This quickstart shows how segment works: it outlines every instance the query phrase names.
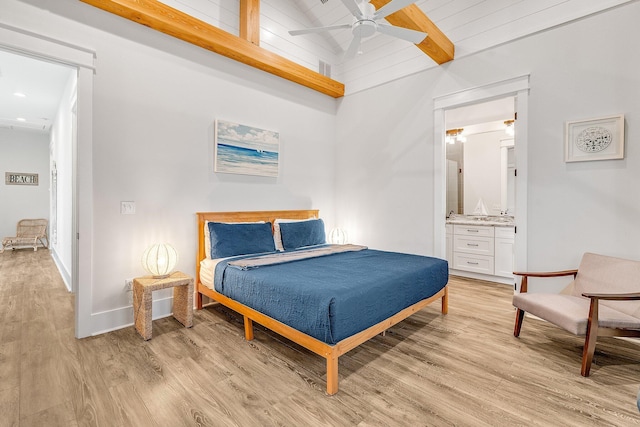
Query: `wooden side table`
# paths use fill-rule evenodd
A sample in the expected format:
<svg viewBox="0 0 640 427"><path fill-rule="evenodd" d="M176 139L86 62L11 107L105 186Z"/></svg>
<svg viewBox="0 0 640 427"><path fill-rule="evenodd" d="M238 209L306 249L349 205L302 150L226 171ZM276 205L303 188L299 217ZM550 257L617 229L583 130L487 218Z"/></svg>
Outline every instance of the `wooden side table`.
<svg viewBox="0 0 640 427"><path fill-rule="evenodd" d="M192 327L193 323L193 311L194 283L193 278L181 272L176 271L166 278L159 279L148 276L135 278L133 282L133 297L134 319L135 328L144 339L148 340L152 338L152 292L158 290L173 287L173 317L187 328Z"/></svg>

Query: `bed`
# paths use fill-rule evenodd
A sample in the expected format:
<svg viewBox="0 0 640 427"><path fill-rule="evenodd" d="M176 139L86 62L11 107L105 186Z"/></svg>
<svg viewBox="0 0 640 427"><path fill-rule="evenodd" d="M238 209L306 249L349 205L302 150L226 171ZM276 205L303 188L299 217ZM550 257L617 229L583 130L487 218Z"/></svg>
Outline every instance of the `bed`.
<svg viewBox="0 0 640 427"><path fill-rule="evenodd" d="M241 314L244 319L245 340L253 340L253 321L260 324L326 359L327 379L327 394L332 395L338 392L338 358L342 355L432 303L441 299L441 312L446 315L448 308L448 266L446 261L435 258L379 251L356 245L324 245L324 226L317 210L287 210L281 211L227 212L197 212L198 244L196 270L196 307L202 309L205 296ZM250 241L251 250L235 247L229 249L229 244L243 246L243 241ZM271 231L277 236L268 242Z"/></svg>

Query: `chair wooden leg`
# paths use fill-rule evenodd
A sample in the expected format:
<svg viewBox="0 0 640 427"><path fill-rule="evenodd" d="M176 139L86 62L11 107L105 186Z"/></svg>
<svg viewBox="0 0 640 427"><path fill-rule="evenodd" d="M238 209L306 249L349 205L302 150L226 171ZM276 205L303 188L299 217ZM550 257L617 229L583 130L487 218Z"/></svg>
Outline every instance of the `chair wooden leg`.
<svg viewBox="0 0 640 427"><path fill-rule="evenodd" d="M588 322L582 360L581 375L585 377L589 376L595 349L598 333L598 299L592 297L591 302Z"/></svg>
<svg viewBox="0 0 640 427"><path fill-rule="evenodd" d="M516 314L514 330L514 335L515 337L519 337L523 320L524 318L525 311L518 308Z"/></svg>

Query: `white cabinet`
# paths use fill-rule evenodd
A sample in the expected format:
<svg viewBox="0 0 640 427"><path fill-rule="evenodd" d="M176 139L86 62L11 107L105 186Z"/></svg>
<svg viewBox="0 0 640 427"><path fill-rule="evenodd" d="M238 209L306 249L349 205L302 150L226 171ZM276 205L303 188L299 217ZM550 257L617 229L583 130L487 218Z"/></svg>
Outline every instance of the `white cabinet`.
<svg viewBox="0 0 640 427"><path fill-rule="evenodd" d="M453 260L453 225L449 224L445 224L446 246L446 260L448 261L450 268L452 268Z"/></svg>
<svg viewBox="0 0 640 427"><path fill-rule="evenodd" d="M453 234L447 233L447 256L451 269L501 277L512 278L513 260L514 227L464 225L456 224L453 227Z"/></svg>
<svg viewBox="0 0 640 427"><path fill-rule="evenodd" d="M460 225L454 225L453 244L453 269L492 275L494 274L494 227L490 226L482 226Z"/></svg>
<svg viewBox="0 0 640 427"><path fill-rule="evenodd" d="M495 232L495 252L494 256L495 260L494 269L494 274L502 277L513 278L514 254L514 227L496 227Z"/></svg>

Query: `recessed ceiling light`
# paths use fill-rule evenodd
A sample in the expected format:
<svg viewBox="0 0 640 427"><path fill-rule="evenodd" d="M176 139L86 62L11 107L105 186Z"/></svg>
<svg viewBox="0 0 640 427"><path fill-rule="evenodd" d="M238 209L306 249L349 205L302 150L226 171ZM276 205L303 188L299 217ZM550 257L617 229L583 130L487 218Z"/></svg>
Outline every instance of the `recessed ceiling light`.
<svg viewBox="0 0 640 427"><path fill-rule="evenodd" d="M22 122L26 122L26 119L21 117L17 117L19 118L16 118L16 120Z"/></svg>
<svg viewBox="0 0 640 427"><path fill-rule="evenodd" d="M19 97L25 97L27 96L23 93L19 92L15 92L14 95L14 96Z"/></svg>

